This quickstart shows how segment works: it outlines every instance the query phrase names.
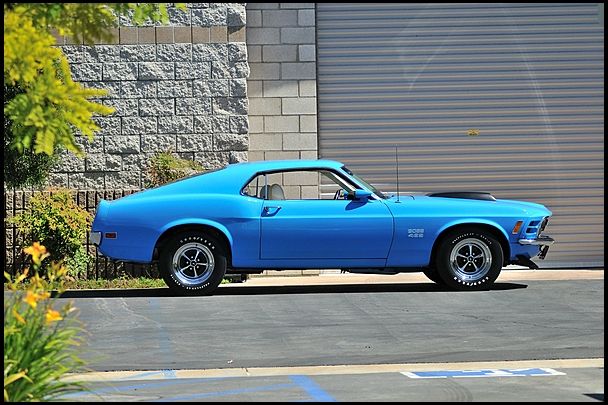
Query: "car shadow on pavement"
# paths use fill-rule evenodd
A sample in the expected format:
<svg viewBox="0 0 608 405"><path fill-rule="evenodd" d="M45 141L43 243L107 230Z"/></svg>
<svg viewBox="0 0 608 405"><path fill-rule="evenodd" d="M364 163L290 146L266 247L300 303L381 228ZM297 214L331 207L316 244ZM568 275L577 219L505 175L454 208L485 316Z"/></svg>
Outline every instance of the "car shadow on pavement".
<svg viewBox="0 0 608 405"><path fill-rule="evenodd" d="M216 296L239 295L267 295L290 294L312 294L355 293L434 292L465 293L473 294L484 292L455 292L433 283L387 283L383 284L349 284L313 285L265 286L251 286L241 285L237 286L221 285L212 295ZM97 290L69 290L62 293L61 298L99 298L152 297L177 297L182 295L167 288L149 288L147 289L119 289ZM528 288L525 284L500 282L494 284L488 291L510 290Z"/></svg>

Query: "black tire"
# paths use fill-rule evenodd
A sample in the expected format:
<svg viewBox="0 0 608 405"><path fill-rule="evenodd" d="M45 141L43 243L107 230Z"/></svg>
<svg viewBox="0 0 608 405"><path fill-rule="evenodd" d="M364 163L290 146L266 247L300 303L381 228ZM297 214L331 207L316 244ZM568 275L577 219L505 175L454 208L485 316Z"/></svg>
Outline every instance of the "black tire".
<svg viewBox="0 0 608 405"><path fill-rule="evenodd" d="M183 294L194 295L204 295L211 294L221 282L225 274L227 266L226 249L215 237L201 232L190 231L178 234L172 237L164 243L159 252L159 270L165 282L172 290Z"/></svg>
<svg viewBox="0 0 608 405"><path fill-rule="evenodd" d="M431 267L424 270L424 273L427 278L433 282L439 285L445 285L445 284L439 275L438 271L435 267Z"/></svg>
<svg viewBox="0 0 608 405"><path fill-rule="evenodd" d="M486 231L474 228L464 228L448 234L442 241L437 252L436 262L439 276L445 285L455 290L465 291L482 290L488 289L498 277L502 268L504 259L502 247L494 235Z"/></svg>

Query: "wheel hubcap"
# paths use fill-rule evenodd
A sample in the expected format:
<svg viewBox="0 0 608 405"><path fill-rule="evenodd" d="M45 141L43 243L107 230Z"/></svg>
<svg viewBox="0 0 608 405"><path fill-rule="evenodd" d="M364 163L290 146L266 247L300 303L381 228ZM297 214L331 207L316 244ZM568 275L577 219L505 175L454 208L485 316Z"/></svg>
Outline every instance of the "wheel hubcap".
<svg viewBox="0 0 608 405"><path fill-rule="evenodd" d="M196 286L207 281L213 272L215 264L213 255L211 251L206 245L196 242L190 242L180 247L173 256L172 263L172 271L175 277L183 284L189 286Z"/></svg>
<svg viewBox="0 0 608 405"><path fill-rule="evenodd" d="M457 243L452 250L450 256L450 267L453 274L459 279L465 281L476 281L480 280L487 274L491 267L492 261L492 254L487 244L475 238L468 238Z"/></svg>

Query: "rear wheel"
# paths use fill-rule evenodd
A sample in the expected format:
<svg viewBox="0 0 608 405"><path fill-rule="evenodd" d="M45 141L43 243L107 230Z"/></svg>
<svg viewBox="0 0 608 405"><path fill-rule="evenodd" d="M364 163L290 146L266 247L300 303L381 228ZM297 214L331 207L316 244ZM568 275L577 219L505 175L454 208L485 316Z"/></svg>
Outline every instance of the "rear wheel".
<svg viewBox="0 0 608 405"><path fill-rule="evenodd" d="M464 229L450 233L443 240L438 250L436 262L439 276L446 286L457 290L479 290L488 289L499 276L503 263L503 253L501 245L494 235L486 231L472 228Z"/></svg>
<svg viewBox="0 0 608 405"><path fill-rule="evenodd" d="M187 294L211 294L221 282L226 271L227 263L225 248L218 240L211 236L200 232L184 232L169 239L162 247L159 253L159 268L165 282L172 290Z"/></svg>

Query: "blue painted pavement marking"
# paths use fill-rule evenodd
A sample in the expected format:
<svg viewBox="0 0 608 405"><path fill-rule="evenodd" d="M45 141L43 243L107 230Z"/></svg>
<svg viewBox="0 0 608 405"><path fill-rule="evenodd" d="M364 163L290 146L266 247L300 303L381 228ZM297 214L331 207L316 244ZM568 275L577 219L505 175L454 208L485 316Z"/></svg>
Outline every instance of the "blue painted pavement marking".
<svg viewBox="0 0 608 405"><path fill-rule="evenodd" d="M565 375L565 373L548 368L525 368L523 369L493 369L471 370L449 370L433 371L411 372L402 372L400 373L410 378L418 379L439 378L475 378L498 377L519 377L542 376L548 376Z"/></svg>
<svg viewBox="0 0 608 405"><path fill-rule="evenodd" d="M314 401L321 402L337 402L333 397L326 392L314 381L310 378L306 376L302 375L293 375L289 377L292 381L303 389L312 397Z"/></svg>
<svg viewBox="0 0 608 405"><path fill-rule="evenodd" d="M61 398L66 398L90 395L99 395L107 393L111 393L112 394L127 391L139 390L173 385L188 384L192 384L192 379L174 379L166 380L162 379L159 380L124 386L110 386L106 388L101 388L62 395ZM204 382L226 379L222 377L216 378L205 378ZM112 380L104 383L107 384L113 384Z"/></svg>

